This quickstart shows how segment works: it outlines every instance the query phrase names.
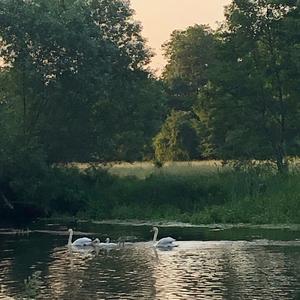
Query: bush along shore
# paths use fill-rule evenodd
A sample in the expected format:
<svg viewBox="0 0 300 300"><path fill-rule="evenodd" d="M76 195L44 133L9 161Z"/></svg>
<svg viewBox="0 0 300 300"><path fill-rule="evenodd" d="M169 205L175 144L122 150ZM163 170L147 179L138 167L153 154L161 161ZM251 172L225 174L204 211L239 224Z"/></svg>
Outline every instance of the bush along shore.
<svg viewBox="0 0 300 300"><path fill-rule="evenodd" d="M0 217L7 217L12 221L21 218L30 219L38 217L72 217L93 220L115 219L126 220L130 219L176 221L189 222L194 224L223 223L281 224L286 223L300 224L300 174L275 174L271 172L254 170L233 171L229 169L208 174L166 174L157 169L154 173L143 179L132 176L122 177L110 174L107 170L99 168L89 168L82 170L76 168L54 167L38 182L34 182L34 187L29 188L30 182L24 181L6 193L2 193Z"/></svg>

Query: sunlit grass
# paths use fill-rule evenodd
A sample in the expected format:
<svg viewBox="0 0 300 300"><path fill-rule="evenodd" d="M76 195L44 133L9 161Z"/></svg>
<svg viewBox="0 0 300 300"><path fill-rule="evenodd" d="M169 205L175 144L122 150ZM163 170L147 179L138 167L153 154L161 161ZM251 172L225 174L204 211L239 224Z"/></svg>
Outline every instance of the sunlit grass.
<svg viewBox="0 0 300 300"><path fill-rule="evenodd" d="M196 161L174 162L167 162L160 168L156 167L153 162L139 162L129 163L125 162L117 163L109 163L104 165L96 164L97 166L101 166L109 171L110 174L115 175L122 177L136 177L140 179L144 179L148 177L153 174L180 176L211 175L219 172L231 170L230 169L229 165L224 166L221 160L207 160L205 161ZM300 172L300 158L294 158L290 160L290 172ZM75 163L71 166L75 166L82 170L84 170L91 166L91 164L85 163ZM274 172L276 171L276 167L274 163Z"/></svg>
<svg viewBox="0 0 300 300"><path fill-rule="evenodd" d="M116 163L112 163L105 166L104 167L108 169L110 174L115 175L122 177L136 177L140 179L148 178L151 174L174 175L185 176L204 175L208 175L223 170L222 163L221 161L213 160L208 161L200 161L178 162L168 162L164 164L161 168L157 168L152 162ZM90 164L77 164L75 165L81 169L86 169Z"/></svg>
<svg viewBox="0 0 300 300"><path fill-rule="evenodd" d="M122 177L133 176L142 179L146 178L152 174L172 175L174 176L176 175L181 176L210 175L214 174L218 172L227 171L232 168L228 165L224 166L221 160L209 160L205 161L199 161L177 162L168 162L164 164L162 168L158 168L151 162L120 163L108 165L108 169L110 174L116 175ZM300 158L295 158L290 161L289 168L290 172L294 172L298 173L300 170ZM276 172L276 167L274 163L274 172Z"/></svg>

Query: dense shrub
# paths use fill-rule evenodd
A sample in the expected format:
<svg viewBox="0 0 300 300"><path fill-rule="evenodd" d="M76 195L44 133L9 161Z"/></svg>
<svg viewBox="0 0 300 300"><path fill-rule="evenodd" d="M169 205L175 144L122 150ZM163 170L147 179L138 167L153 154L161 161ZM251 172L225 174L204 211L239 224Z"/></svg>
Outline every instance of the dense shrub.
<svg viewBox="0 0 300 300"><path fill-rule="evenodd" d="M193 159L196 159L200 157L199 149L199 137L197 131L197 122L193 116L193 114L182 111L172 111L169 117L167 118L160 131L155 137L154 140L155 158L159 161L185 161Z"/></svg>

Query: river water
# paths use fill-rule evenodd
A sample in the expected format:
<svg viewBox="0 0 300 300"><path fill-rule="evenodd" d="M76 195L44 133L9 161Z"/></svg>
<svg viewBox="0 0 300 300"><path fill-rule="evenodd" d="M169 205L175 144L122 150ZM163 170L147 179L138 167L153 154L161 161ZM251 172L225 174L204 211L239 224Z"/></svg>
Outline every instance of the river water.
<svg viewBox="0 0 300 300"><path fill-rule="evenodd" d="M283 228L271 229L251 228L201 227L159 226L159 237L172 236L178 240L178 246L171 251L154 250L150 241L152 237L151 226L139 224L129 225L84 223L62 224L37 223L30 226L28 231L20 231L9 228L0 228L0 299L160 299L164 300L189 299L253 299L269 300L300 299L300 229ZM121 237L126 241L125 246L109 250L75 252L68 249L67 244L69 226L75 230L75 238L82 236L98 237L103 241L108 236L115 242Z"/></svg>

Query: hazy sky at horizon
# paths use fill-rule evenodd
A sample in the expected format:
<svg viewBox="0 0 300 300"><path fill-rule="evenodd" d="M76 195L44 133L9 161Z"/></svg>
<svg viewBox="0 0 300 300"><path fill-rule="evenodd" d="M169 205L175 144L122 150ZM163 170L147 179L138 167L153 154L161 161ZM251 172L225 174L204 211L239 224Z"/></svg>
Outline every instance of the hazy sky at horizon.
<svg viewBox="0 0 300 300"><path fill-rule="evenodd" d="M208 24L215 29L217 22L224 20L224 6L230 3L231 0L131 0L131 7L136 11L135 19L142 22L143 28L143 35L148 41L148 45L153 49L156 54L152 61L152 68L157 69L159 74L165 63L161 50L161 45L168 40L173 30L178 29L184 29L189 26L196 24Z"/></svg>

